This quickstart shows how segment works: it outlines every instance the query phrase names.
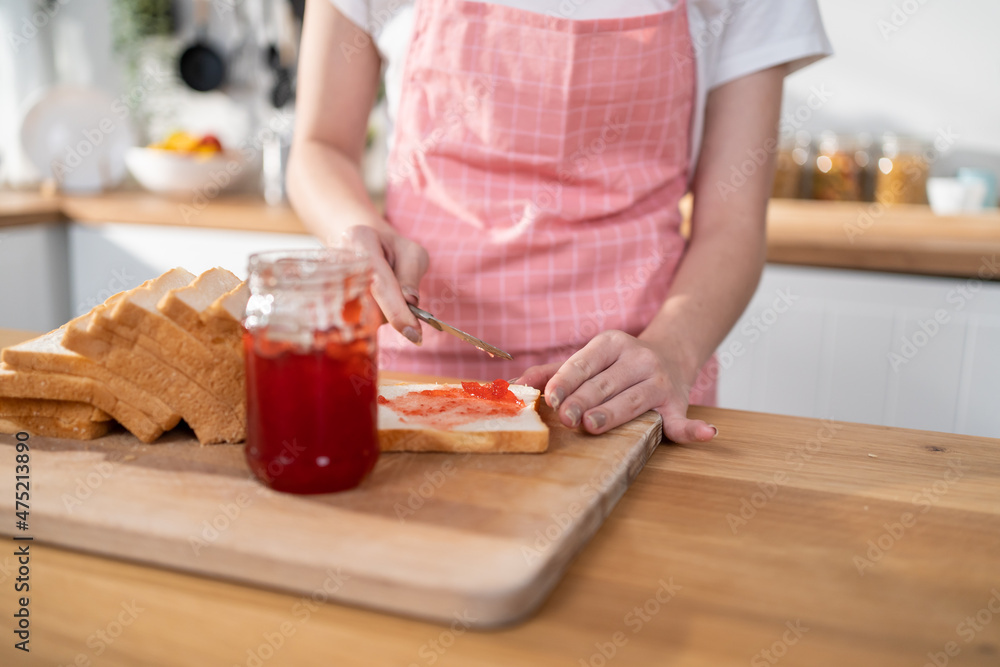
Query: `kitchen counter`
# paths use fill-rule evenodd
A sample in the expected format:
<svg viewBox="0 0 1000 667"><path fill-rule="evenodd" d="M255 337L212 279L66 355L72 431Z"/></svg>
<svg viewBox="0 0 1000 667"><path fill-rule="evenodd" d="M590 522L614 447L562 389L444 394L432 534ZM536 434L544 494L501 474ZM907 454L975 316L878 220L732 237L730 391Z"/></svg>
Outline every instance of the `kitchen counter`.
<svg viewBox="0 0 1000 667"><path fill-rule="evenodd" d="M768 261L774 263L975 278L993 255L1000 253L1000 210L973 216L936 216L926 206L883 207L873 204L772 200L768 218ZM76 196L45 197L33 194L4 192L0 194L0 226L63 219L70 219L84 224L112 222L199 227L260 232L308 233L305 227L288 206L270 207L254 196L225 196L212 200L169 199L139 192L122 192L88 197Z"/></svg>
<svg viewBox="0 0 1000 667"><path fill-rule="evenodd" d="M1000 655L1000 440L714 409L693 408L692 415L714 422L721 432L714 442L695 446L661 445L590 544L586 546L538 614L520 626L492 632L466 632L458 622L450 628L36 544L31 545L32 664L88 664L98 656L101 665L404 665L554 665L675 665L715 667L744 664L921 666L932 656L961 656L961 666L996 665ZM0 331L0 347L24 338L24 332Z"/></svg>

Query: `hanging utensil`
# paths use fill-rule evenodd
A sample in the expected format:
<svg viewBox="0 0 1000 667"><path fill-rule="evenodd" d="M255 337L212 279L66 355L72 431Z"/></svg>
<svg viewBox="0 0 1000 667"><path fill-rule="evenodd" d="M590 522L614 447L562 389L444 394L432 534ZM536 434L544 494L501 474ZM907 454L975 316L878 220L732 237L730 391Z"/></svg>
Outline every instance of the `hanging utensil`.
<svg viewBox="0 0 1000 667"><path fill-rule="evenodd" d="M196 38L194 42L184 50L179 59L179 69L182 80L191 88L197 91L202 92L213 90L221 86L225 79L226 67L224 59L208 42L207 38L208 26L208 11L210 0L195 0L194 6L195 12Z"/></svg>

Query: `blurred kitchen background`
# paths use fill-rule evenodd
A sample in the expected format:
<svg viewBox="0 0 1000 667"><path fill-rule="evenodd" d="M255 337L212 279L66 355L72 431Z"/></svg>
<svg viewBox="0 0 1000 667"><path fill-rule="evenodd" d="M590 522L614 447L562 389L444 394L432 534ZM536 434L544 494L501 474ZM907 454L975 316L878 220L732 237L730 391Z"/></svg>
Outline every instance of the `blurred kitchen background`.
<svg viewBox="0 0 1000 667"><path fill-rule="evenodd" d="M162 142L176 129L195 136L214 135L225 148L247 147L266 139L280 166L280 147L287 145L294 116L294 76L304 0L5 0L0 11L0 31L6 43L0 66L0 184L15 188L33 187L51 175L36 167L21 141L42 143L31 135L70 121L48 117L63 108L99 106L102 98L84 99L86 90L97 92L116 110L114 136L109 137L107 165L92 158L66 176L65 188L79 192L130 185L122 147ZM1000 3L988 0L942 3L907 1L820 0L824 18L837 55L788 78L782 126L783 146L776 196L873 200L878 179L892 166L883 157L935 177L961 180L967 189L958 197L955 182L934 183L933 199L943 212L997 206L989 172L1000 173L1000 50L992 30L1000 23ZM378 113L373 116L373 166L368 177L373 191L382 189L383 124ZM233 187L264 193L263 150L259 151ZM926 183L919 179L895 199L926 202ZM49 139L43 148L32 145L37 162L59 142ZM180 65L182 55L195 48L188 71L186 83ZM926 154L938 138L947 136L946 150ZM34 127L23 128L22 121L35 104ZM53 86L63 91L62 104L53 99ZM892 179L882 178L884 192L889 193ZM281 197L272 183L272 201Z"/></svg>
<svg viewBox="0 0 1000 667"><path fill-rule="evenodd" d="M769 227L769 263L757 295L723 346L720 402L727 407L995 436L1000 433L1000 411L995 410L1000 362L1000 270L991 258L1000 238L997 179L1000 169L1000 3L990 0L953 3L918 0L819 0L836 55L787 78L778 169ZM314 244L283 200L284 167L294 121L295 70L304 0L1 0L0 22L0 212L23 217L0 228L0 326L42 331L57 326L110 295L179 264L196 272L219 264L244 275L247 254L256 250ZM384 188L386 118L380 104L372 114L365 176L376 198ZM25 209L41 210L56 191L66 196L26 225Z"/></svg>

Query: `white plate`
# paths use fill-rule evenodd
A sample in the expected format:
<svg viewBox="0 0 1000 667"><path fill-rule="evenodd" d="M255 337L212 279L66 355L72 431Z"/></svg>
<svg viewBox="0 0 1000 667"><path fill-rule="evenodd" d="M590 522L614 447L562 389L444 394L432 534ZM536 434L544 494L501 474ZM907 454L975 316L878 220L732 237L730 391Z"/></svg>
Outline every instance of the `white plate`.
<svg viewBox="0 0 1000 667"><path fill-rule="evenodd" d="M134 127L130 121L131 109L121 101L117 102L97 89L80 86L56 86L45 90L24 115L20 131L21 141L26 154L44 178L54 178L63 191L78 193L98 192L118 186L126 175L124 155L136 142Z"/></svg>

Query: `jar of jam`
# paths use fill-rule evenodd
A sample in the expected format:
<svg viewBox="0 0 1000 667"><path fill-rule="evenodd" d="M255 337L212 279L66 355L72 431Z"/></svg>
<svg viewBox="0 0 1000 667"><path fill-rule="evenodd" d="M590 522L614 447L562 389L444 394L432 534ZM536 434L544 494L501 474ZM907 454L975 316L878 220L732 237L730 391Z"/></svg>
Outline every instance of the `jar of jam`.
<svg viewBox="0 0 1000 667"><path fill-rule="evenodd" d="M813 164L812 197L817 200L836 201L861 201L863 197L863 169L858 165L854 139L847 137L843 137L830 133L824 133L820 138L816 157Z"/></svg>
<svg viewBox="0 0 1000 667"><path fill-rule="evenodd" d="M375 333L382 317L370 293L371 269L366 259L346 250L317 249L297 251L277 251L252 255L249 264L249 298L244 321L248 432L245 452L249 466L258 479L275 490L303 494L336 492L356 487L374 467L379 454L376 413L377 382Z"/></svg>
<svg viewBox="0 0 1000 667"><path fill-rule="evenodd" d="M805 188L805 177L807 164L810 156L811 138L809 134L800 130L796 135L783 136L780 142L776 162L775 175L772 193L773 198L797 199L803 196Z"/></svg>
<svg viewBox="0 0 1000 667"><path fill-rule="evenodd" d="M875 199L883 204L928 204L926 192L930 168L925 145L918 140L899 136L887 132L882 139L881 156L878 161L875 185Z"/></svg>

